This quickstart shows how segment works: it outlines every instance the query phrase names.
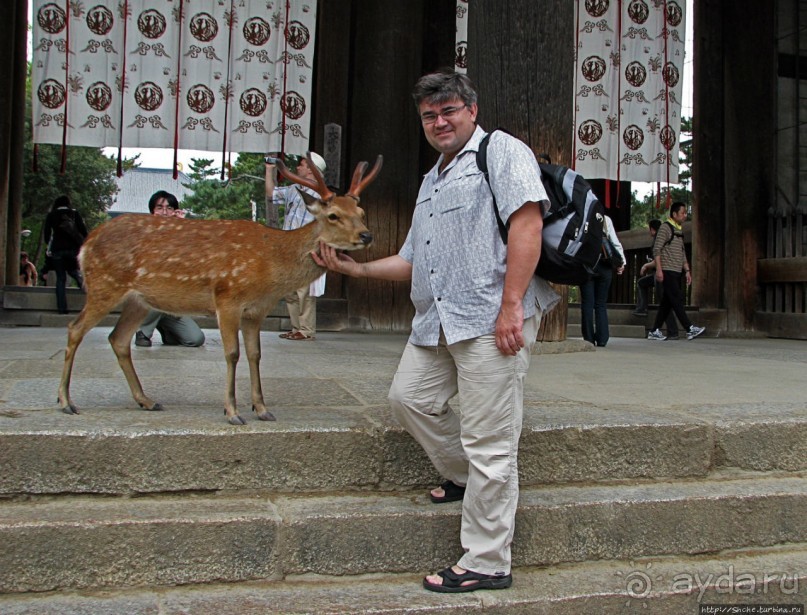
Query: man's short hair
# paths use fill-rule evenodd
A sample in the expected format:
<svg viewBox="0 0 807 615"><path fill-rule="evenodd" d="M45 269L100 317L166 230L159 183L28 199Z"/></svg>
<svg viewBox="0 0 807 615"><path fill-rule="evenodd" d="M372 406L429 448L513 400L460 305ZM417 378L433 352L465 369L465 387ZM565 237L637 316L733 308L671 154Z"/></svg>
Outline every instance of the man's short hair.
<svg viewBox="0 0 807 615"><path fill-rule="evenodd" d="M651 219L653 220L650 220L648 225L651 230L658 231L662 224L661 220L655 219Z"/></svg>
<svg viewBox="0 0 807 615"><path fill-rule="evenodd" d="M470 106L477 103L477 93L470 79L467 75L447 69L442 70L422 76L416 83L412 93L415 103L417 109L424 100L430 104L442 104L459 98L466 105Z"/></svg>
<svg viewBox="0 0 807 615"><path fill-rule="evenodd" d="M27 259L29 256L27 252L23 251L21 251L20 254L20 259Z"/></svg>
<svg viewBox="0 0 807 615"><path fill-rule="evenodd" d="M175 210L179 209L179 204L177 198L172 194L164 190L160 190L152 195L148 204L149 211L152 215L159 199L165 199L169 207Z"/></svg>
<svg viewBox="0 0 807 615"><path fill-rule="evenodd" d="M670 216L671 216L676 213L682 208L686 209L686 204L682 202L678 201L673 203L672 204L670 208Z"/></svg>

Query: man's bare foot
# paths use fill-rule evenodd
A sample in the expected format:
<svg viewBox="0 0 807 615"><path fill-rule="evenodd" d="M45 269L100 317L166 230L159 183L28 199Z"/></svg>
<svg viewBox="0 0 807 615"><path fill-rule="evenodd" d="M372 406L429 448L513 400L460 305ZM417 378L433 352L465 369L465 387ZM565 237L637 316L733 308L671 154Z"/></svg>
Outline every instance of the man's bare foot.
<svg viewBox="0 0 807 615"><path fill-rule="evenodd" d="M457 485L448 479L438 487L435 488L430 491L430 498L433 503L442 503L458 501L462 500L464 496L466 487Z"/></svg>
<svg viewBox="0 0 807 615"><path fill-rule="evenodd" d="M426 576L426 580L431 584L436 585L442 585L443 579L440 575L436 574ZM452 571L458 575L462 575L467 571L455 565L451 567ZM465 586L476 583L476 581L471 580L462 583L461 585Z"/></svg>

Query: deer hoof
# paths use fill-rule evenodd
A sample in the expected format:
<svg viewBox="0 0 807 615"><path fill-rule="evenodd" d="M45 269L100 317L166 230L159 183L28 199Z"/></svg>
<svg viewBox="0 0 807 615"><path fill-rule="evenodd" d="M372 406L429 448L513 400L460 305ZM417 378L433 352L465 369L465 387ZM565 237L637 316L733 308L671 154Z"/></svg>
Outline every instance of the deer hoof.
<svg viewBox="0 0 807 615"><path fill-rule="evenodd" d="M155 403L150 407L149 407L144 404L140 403L140 407L144 410L149 411L164 411L164 407L159 403Z"/></svg>
<svg viewBox="0 0 807 615"><path fill-rule="evenodd" d="M276 417L270 412L267 410L263 411L265 412L257 413L257 417L259 420L266 421L276 421ZM255 411L254 407L252 411Z"/></svg>
<svg viewBox="0 0 807 615"><path fill-rule="evenodd" d="M240 416L238 415L234 415L228 419L228 423L229 423L233 425L246 425L246 421Z"/></svg>
<svg viewBox="0 0 807 615"><path fill-rule="evenodd" d="M78 409L72 404L67 404L67 405L61 408L61 411L66 414L71 415L78 415L80 414Z"/></svg>

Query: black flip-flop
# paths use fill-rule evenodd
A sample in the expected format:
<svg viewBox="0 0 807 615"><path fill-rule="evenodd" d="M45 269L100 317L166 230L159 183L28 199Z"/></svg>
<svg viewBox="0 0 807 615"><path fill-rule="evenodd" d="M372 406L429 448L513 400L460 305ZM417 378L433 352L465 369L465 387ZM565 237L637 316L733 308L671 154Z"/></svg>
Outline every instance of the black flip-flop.
<svg viewBox="0 0 807 615"><path fill-rule="evenodd" d="M448 479L447 481L440 485L444 492L444 496L438 497L430 493L430 498L432 502L437 504L441 503L445 503L463 500L466 488L457 485Z"/></svg>
<svg viewBox="0 0 807 615"><path fill-rule="evenodd" d="M425 577L423 580L423 587L430 591L444 593L458 593L471 592L482 589L505 589L511 587L513 580L511 574L505 575L489 575L468 571L458 575L450 566L437 574L443 579L443 583L439 585L431 583ZM477 581L466 585L462 584L469 581Z"/></svg>

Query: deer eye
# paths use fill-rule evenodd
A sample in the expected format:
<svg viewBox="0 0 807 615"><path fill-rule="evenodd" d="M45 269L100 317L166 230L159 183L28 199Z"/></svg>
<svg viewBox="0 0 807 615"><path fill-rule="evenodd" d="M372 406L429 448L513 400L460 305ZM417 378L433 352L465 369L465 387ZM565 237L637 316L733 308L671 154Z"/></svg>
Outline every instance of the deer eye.
<svg viewBox="0 0 807 615"><path fill-rule="evenodd" d="M337 214L333 213L330 213L328 217L329 220L335 221L339 219L339 217Z"/></svg>

